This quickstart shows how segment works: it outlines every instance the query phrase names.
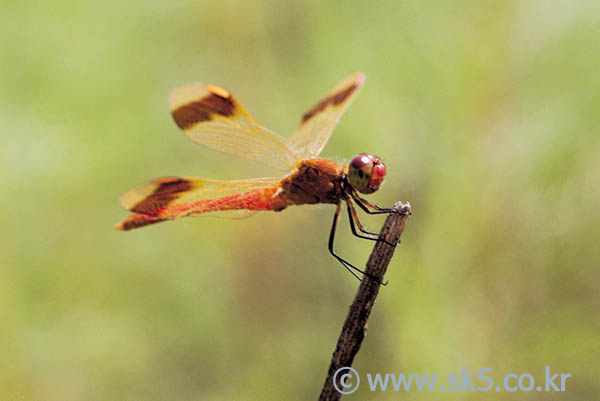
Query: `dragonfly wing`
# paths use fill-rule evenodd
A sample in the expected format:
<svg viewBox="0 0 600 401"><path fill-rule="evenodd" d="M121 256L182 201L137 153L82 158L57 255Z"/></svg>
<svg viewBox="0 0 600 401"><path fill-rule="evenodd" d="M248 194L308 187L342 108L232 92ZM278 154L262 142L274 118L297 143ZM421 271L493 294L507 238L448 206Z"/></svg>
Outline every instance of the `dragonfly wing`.
<svg viewBox="0 0 600 401"><path fill-rule="evenodd" d="M296 130L289 139L287 143L288 147L292 149L296 155L302 159L308 159L313 158L319 155L326 144L333 130L339 121L342 115L357 94L359 89L363 84L366 78L363 73L357 73L348 77L339 84L333 89L321 100L304 114L300 124Z"/></svg>
<svg viewBox="0 0 600 401"><path fill-rule="evenodd" d="M199 143L211 149L256 160L276 168L289 171L295 167L299 161L297 157L287 146L284 139L275 133L259 125L254 119L226 89L215 85L192 83L174 89L169 96L169 104L172 116L175 122L192 141Z"/></svg>
<svg viewBox="0 0 600 401"><path fill-rule="evenodd" d="M270 178L228 181L172 177L155 180L142 184L126 192L121 198L121 205L128 210L135 213L114 227L118 230L128 230L161 221L175 219L186 216L208 213L220 215L226 217L244 217L260 210L273 210L274 196L278 189L279 180Z"/></svg>

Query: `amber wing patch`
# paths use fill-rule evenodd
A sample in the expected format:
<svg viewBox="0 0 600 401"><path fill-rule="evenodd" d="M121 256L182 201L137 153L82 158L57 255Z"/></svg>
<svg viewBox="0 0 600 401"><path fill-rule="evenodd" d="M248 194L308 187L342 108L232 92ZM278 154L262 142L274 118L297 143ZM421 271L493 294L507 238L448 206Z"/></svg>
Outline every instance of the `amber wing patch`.
<svg viewBox="0 0 600 401"><path fill-rule="evenodd" d="M349 76L328 93L324 98L303 114L300 125L288 140L287 145L297 155L303 159L309 159L318 156L326 144L335 127L346 109L352 101L365 81L365 75L360 73Z"/></svg>
<svg viewBox="0 0 600 401"><path fill-rule="evenodd" d="M191 140L214 150L249 158L286 171L292 170L298 163L299 159L287 146L283 138L257 123L228 90L219 86L194 83L179 87L172 91L169 101L172 116L175 122Z"/></svg>

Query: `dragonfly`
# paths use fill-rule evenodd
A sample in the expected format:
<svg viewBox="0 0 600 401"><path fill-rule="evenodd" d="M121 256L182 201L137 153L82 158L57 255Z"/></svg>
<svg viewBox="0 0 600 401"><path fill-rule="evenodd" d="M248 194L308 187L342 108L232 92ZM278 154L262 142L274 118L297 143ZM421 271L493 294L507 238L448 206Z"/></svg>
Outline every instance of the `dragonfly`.
<svg viewBox="0 0 600 401"><path fill-rule="evenodd" d="M363 198L358 194L371 194L379 189L386 174L386 167L379 157L366 153L361 153L353 157L347 166L318 157L344 112L356 96L365 81L364 73L355 73L338 84L302 116L299 126L287 140L258 123L226 88L211 84L192 83L175 88L169 96L169 106L173 120L189 139L211 149L261 162L273 168L288 172L281 178L260 178L230 181L177 177L159 178L132 188L121 197L121 205L133 213L114 226L114 230L125 231L181 217L208 214L235 217L245 217L259 211L281 211L292 205L317 204L331 204L336 206L328 242L328 250L347 270L360 280L366 273L340 256L334 249L334 240L340 214L344 205L347 210L352 234L360 238L381 241L377 233L366 230L360 220L354 204L368 214L398 213L394 209L383 208Z"/></svg>

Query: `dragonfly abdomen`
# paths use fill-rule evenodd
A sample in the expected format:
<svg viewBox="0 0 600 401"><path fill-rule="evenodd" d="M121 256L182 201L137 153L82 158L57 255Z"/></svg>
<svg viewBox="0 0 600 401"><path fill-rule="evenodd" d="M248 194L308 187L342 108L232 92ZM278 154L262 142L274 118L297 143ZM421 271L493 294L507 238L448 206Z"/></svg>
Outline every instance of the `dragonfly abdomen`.
<svg viewBox="0 0 600 401"><path fill-rule="evenodd" d="M278 187L272 187L260 188L223 197L214 199L203 200L187 204L177 205L173 207L173 212L183 215L193 215L216 211L239 210L249 210L260 211L271 210L278 211L283 209L288 205L277 196Z"/></svg>
<svg viewBox="0 0 600 401"><path fill-rule="evenodd" d="M193 201L167 205L161 210L152 210L153 214L143 213L136 213L128 217L114 227L116 230L125 231L168 220L173 220L182 217L220 211L239 210L246 210L261 211L268 210L279 211L284 209L288 204L284 200L277 196L279 188L275 186L271 186L238 193L218 198Z"/></svg>

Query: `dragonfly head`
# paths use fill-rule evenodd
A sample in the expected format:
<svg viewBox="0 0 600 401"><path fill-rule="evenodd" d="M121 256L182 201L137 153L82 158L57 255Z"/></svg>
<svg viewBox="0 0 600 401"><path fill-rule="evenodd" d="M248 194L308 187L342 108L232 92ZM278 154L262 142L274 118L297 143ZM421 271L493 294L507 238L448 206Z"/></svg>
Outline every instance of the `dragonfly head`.
<svg viewBox="0 0 600 401"><path fill-rule="evenodd" d="M386 173L386 168L379 158L370 154L364 153L360 153L352 158L349 164L348 171L348 178L352 187L364 194L369 194L378 190L383 180Z"/></svg>

